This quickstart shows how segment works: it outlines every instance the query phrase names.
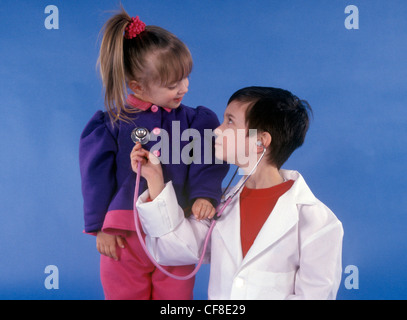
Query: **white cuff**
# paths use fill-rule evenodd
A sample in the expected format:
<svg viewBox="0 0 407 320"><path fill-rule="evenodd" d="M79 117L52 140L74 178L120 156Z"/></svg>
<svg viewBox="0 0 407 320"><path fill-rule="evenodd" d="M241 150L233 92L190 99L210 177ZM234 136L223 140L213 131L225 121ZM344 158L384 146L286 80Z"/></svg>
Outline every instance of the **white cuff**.
<svg viewBox="0 0 407 320"><path fill-rule="evenodd" d="M149 196L148 190L141 194L136 202L136 206L144 232L151 237L160 237L171 232L181 223L184 218L184 213L178 204L176 195L171 180L165 186L161 193L151 202L146 202Z"/></svg>

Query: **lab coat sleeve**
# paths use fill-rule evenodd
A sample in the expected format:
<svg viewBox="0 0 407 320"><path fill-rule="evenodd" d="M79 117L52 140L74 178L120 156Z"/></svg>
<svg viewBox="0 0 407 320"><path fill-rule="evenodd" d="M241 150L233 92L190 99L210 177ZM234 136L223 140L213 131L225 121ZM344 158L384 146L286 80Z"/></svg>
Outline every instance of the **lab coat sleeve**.
<svg viewBox="0 0 407 320"><path fill-rule="evenodd" d="M324 300L335 300L341 282L342 266L342 250L343 228L341 223L329 209L321 203L315 207L304 209L306 218L301 222L299 227L300 233L300 265L296 274L295 285L295 295L290 296L289 299Z"/></svg>
<svg viewBox="0 0 407 320"><path fill-rule="evenodd" d="M151 202L147 201L149 194L147 190L139 197L136 206L143 229L146 235L146 245L149 251L159 264L167 266L172 266L194 264L199 261L207 232L209 228L209 223L205 221L201 222L196 220L192 215L189 219L184 217L184 212L178 204L175 192L171 180L165 186L162 192ZM208 263L209 251L208 249L204 261Z"/></svg>

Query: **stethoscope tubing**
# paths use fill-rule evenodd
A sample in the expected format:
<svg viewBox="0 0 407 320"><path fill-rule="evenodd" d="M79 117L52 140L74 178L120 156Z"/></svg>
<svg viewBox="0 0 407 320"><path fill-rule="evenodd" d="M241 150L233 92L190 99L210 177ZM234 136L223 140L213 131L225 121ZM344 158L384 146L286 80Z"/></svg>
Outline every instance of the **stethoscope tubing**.
<svg viewBox="0 0 407 320"><path fill-rule="evenodd" d="M207 247L213 230L216 224L217 218L212 220L204 242L202 253L198 263L195 268L190 274L183 276L176 275L169 272L159 264L151 254L148 249L141 233L140 220L138 211L136 205L138 197L140 181L141 173L141 163L139 162L138 164L136 182L134 198L134 206L133 204L136 231L138 238L143 249L148 257L155 266L159 270L166 275L177 280L187 280L195 276L203 263ZM227 206L233 200L230 196L217 213L217 217L219 218Z"/></svg>
<svg viewBox="0 0 407 320"><path fill-rule="evenodd" d="M183 276L175 275L169 272L159 264L151 254L148 249L141 233L140 220L139 215L136 204L138 199L140 181L141 173L141 164L142 163L138 162L133 208L136 232L141 245L146 254L151 261L155 266L159 270L166 275L177 280L187 280L195 276L199 270L203 262L208 244L212 233L217 221L221 216L226 207L228 206L234 197L254 172L265 154L266 149L263 145L263 152L256 164L251 171L246 177L239 187L235 190L231 196L229 196L224 204L219 205L217 209L221 206L221 210L215 210L217 211L214 217L211 222L209 229L205 238L203 249L198 263L195 268L190 274ZM237 169L224 193L225 194L237 172ZM133 132L132 137L133 141L138 142L137 137L133 140ZM144 129L147 134L148 130ZM135 133L137 132L133 131Z"/></svg>

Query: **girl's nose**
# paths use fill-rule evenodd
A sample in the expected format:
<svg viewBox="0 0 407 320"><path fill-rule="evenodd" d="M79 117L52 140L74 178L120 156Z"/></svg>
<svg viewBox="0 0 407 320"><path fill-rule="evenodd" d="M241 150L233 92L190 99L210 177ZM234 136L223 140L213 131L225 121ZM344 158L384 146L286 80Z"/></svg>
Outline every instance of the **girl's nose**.
<svg viewBox="0 0 407 320"><path fill-rule="evenodd" d="M190 79L186 78L181 81L181 86L179 92L179 94L186 94L188 91L189 84L189 80Z"/></svg>

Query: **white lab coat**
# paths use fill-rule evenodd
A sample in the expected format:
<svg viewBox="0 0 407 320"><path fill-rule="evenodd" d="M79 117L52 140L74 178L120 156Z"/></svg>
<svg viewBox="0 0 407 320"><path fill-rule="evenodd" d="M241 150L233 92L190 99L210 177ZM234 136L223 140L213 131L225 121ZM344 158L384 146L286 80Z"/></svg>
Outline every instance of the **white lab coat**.
<svg viewBox="0 0 407 320"><path fill-rule="evenodd" d="M342 224L330 210L314 196L301 175L297 171L280 170L281 175L286 179L296 180L290 190L281 196L259 233L252 246L243 259L240 236L240 218L239 193L232 201L218 221L213 231L206 260L211 263L208 295L209 299L231 299L235 300L246 299L335 299L340 284L342 269L341 263L343 231ZM185 219L183 210L178 206L175 193L170 181L159 196L151 202L147 202L148 191L142 194L137 201L137 207L146 237L147 247L159 263L165 265L181 265L197 263L199 259L203 242L209 226L208 222L199 222L193 217Z"/></svg>

